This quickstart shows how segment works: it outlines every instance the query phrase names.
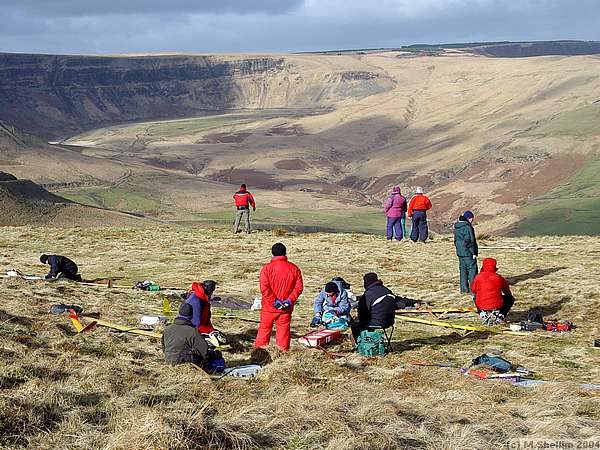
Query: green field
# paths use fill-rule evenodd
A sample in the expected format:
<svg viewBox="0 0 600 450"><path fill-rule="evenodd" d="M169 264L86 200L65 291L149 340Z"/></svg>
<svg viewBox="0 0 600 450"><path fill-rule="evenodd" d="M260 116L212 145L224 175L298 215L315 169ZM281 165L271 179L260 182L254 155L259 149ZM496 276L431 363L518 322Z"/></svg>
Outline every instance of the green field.
<svg viewBox="0 0 600 450"><path fill-rule="evenodd" d="M535 134L542 134L552 136L581 136L600 135L600 103L595 103L575 110L569 111L559 114L541 127L535 130Z"/></svg>
<svg viewBox="0 0 600 450"><path fill-rule="evenodd" d="M520 211L524 218L515 229L516 234L527 235L600 235L600 158L596 158L587 162L583 169L581 170L565 184L534 200Z"/></svg>
<svg viewBox="0 0 600 450"><path fill-rule="evenodd" d="M165 205L153 194L139 190L135 190L118 187L103 188L95 187L89 188L80 188L75 191L61 191L60 195L70 200L86 205L137 213L156 213L165 210Z"/></svg>
<svg viewBox="0 0 600 450"><path fill-rule="evenodd" d="M76 136L66 141L68 143L83 140L101 141L102 145L116 146L122 150L126 148L130 151L144 149L145 144L156 140L186 136L191 136L211 130L218 130L222 131L228 127L281 117L292 117L309 115L318 113L323 111L312 109L268 109L264 110L253 110L234 112L182 119L147 122L119 125L93 130Z"/></svg>
<svg viewBox="0 0 600 450"><path fill-rule="evenodd" d="M282 228L307 232L316 231L347 232L356 232L370 234L378 234L385 231L385 217L382 212L374 209L336 210L304 210L267 207L260 207L251 217L253 227L267 229ZM200 223L204 223L227 226L232 224L234 216L234 209L224 209L216 211L212 211L196 215L196 220Z"/></svg>
<svg viewBox="0 0 600 450"><path fill-rule="evenodd" d="M233 223L234 211L231 207L199 213L175 208L162 202L158 194L134 188L116 187L89 187L76 190L61 191L60 195L70 200L86 205L154 216L180 223L192 225L208 225L220 228L229 228ZM379 234L385 232L385 217L380 210L367 208L343 210L316 210L268 207L261 207L251 215L253 229L273 229L280 228L297 231L310 232L324 231L337 232L356 232L368 234Z"/></svg>

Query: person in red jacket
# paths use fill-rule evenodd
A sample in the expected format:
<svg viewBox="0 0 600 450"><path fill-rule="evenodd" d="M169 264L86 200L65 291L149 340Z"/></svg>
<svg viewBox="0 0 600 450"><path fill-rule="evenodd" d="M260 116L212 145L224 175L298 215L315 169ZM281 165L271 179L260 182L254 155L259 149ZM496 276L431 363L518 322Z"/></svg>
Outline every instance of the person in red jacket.
<svg viewBox="0 0 600 450"><path fill-rule="evenodd" d="M408 206L407 215L412 221L410 239L414 242L420 240L425 243L428 237L427 211L432 208L432 204L429 198L425 196L421 187L417 187L414 195L411 199Z"/></svg>
<svg viewBox="0 0 600 450"><path fill-rule="evenodd" d="M291 316L296 301L303 291L303 283L301 271L296 265L288 261L286 254L286 247L281 243L277 243L272 246L272 253L273 257L270 262L263 266L260 273L261 309L259 326L255 342L255 348L266 348L269 344L273 323L276 327L276 344L283 351L289 351L291 338L290 333Z"/></svg>
<svg viewBox="0 0 600 450"><path fill-rule="evenodd" d="M511 292L507 280L497 273L497 261L493 258L485 258L482 263L482 268L480 273L473 279L472 289L476 306L478 309L483 320L489 321L490 311L499 311L495 319L497 323L504 321L515 300Z"/></svg>
<svg viewBox="0 0 600 450"><path fill-rule="evenodd" d="M241 184L240 189L233 196L236 209L236 214L233 229L234 233L238 233L240 223L243 217L245 217L245 229L246 233L251 233L250 222L250 206L255 212L256 208L255 201L251 193L247 191L247 188L246 184Z"/></svg>

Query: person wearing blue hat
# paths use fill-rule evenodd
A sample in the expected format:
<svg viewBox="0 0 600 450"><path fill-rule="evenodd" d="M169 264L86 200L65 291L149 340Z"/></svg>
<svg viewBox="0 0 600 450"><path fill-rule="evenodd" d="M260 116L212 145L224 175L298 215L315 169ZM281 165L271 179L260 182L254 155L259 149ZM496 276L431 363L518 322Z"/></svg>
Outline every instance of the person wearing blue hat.
<svg viewBox="0 0 600 450"><path fill-rule="evenodd" d="M460 285L460 292L464 294L470 294L473 281L478 272L477 260L478 252L478 247L473 226L474 215L472 211L466 210L459 218L454 227L454 243L459 261Z"/></svg>

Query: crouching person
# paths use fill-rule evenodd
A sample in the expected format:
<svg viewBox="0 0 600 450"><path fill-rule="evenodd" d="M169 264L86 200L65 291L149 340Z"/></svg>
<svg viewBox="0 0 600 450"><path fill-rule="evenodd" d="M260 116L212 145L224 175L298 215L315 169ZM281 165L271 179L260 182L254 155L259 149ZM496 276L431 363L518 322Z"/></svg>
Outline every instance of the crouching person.
<svg viewBox="0 0 600 450"><path fill-rule="evenodd" d="M342 281L329 281L314 300L314 308L313 306L314 316L309 326L316 327L322 324L328 328L343 329L347 329L350 318L349 316L351 307L346 290L343 285Z"/></svg>
<svg viewBox="0 0 600 450"><path fill-rule="evenodd" d="M365 293L358 297L358 320L351 323L352 336L355 343L362 331L366 330L370 327L387 328L393 325L395 321L396 297L391 290L384 286L382 282L375 273L366 273L363 278Z"/></svg>
<svg viewBox="0 0 600 450"><path fill-rule="evenodd" d="M172 365L187 363L193 363L200 366L204 366L208 356L208 346L204 338L199 332L192 322L192 317L193 313L191 304L183 303L179 309L179 314L175 319L173 323L165 328L162 338L162 346L164 353L166 362Z"/></svg>
<svg viewBox="0 0 600 450"><path fill-rule="evenodd" d="M218 347L227 343L227 337L220 331L215 329L212 323L211 316L211 298L216 288L216 282L212 280L206 280L200 283L192 283L191 289L188 294L186 301L192 308L192 315L191 322L204 337L210 347Z"/></svg>
<svg viewBox="0 0 600 450"><path fill-rule="evenodd" d="M474 277L471 289L474 295L475 304L480 314L482 321L487 324L494 322L499 323L504 322L515 300L511 292L507 280L497 273L497 261L493 258L485 258L482 263L482 268L480 273Z"/></svg>
<svg viewBox="0 0 600 450"><path fill-rule="evenodd" d="M50 271L45 277L45 279L50 280L58 279L63 277L70 280L81 282L82 278L78 272L78 268L74 261L64 256L58 255L50 255L42 254L40 257L40 263L50 265Z"/></svg>

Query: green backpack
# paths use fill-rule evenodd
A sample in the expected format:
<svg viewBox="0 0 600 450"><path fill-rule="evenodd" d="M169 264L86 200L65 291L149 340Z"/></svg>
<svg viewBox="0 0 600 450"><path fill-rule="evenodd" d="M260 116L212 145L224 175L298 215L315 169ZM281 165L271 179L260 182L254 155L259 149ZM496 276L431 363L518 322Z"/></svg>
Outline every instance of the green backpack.
<svg viewBox="0 0 600 450"><path fill-rule="evenodd" d="M357 350L360 355L369 357L385 355L386 351L384 333L380 331L371 331L365 330L360 333L357 342Z"/></svg>

